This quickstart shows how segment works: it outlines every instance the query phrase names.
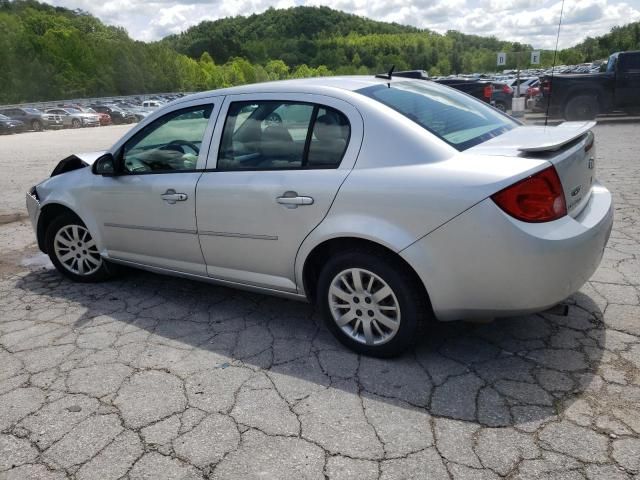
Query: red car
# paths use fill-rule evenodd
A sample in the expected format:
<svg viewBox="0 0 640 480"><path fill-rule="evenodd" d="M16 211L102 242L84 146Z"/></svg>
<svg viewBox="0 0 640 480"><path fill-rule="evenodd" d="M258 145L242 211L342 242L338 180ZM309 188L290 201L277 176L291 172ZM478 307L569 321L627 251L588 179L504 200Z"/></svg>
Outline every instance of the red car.
<svg viewBox="0 0 640 480"><path fill-rule="evenodd" d="M532 98L540 94L540 87L538 86L533 86L535 87L530 87L527 89L526 96L528 98Z"/></svg>

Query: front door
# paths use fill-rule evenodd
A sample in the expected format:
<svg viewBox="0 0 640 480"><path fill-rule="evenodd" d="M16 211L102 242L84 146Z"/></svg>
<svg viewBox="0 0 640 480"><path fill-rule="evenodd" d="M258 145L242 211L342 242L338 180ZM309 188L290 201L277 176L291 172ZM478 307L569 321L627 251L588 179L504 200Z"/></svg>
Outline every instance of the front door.
<svg viewBox="0 0 640 480"><path fill-rule="evenodd" d="M297 251L303 240L325 217L341 185L354 165L362 138L362 119L353 106L341 101L324 96L285 94L227 96L214 135L207 169L197 185L197 214L199 235L209 277L291 292L296 292L294 265Z"/></svg>
<svg viewBox="0 0 640 480"><path fill-rule="evenodd" d="M113 177L96 177L93 211L97 214L104 245L110 257L135 263L189 273L205 275L206 271L198 239L195 213L196 203L196 185L204 167L215 116L213 103L202 103L172 110L144 127L127 140L115 153L116 161L120 164L121 174Z"/></svg>

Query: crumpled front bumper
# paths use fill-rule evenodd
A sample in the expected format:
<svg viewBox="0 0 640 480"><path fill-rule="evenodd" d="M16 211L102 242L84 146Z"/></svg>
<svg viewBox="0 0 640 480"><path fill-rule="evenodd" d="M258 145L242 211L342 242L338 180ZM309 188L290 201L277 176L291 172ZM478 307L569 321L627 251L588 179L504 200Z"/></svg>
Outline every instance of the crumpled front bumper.
<svg viewBox="0 0 640 480"><path fill-rule="evenodd" d="M41 209L40 202L38 198L37 193L36 187L32 187L26 194L26 205L29 217L34 231L37 236L37 231L38 221Z"/></svg>

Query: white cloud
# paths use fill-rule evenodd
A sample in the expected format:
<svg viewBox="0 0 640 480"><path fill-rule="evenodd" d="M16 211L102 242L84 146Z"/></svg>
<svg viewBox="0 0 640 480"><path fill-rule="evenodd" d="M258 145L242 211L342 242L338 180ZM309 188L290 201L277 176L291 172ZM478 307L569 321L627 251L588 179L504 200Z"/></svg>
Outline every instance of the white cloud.
<svg viewBox="0 0 640 480"><path fill-rule="evenodd" d="M133 38L144 40L155 40L172 33L177 33L204 20L211 20L223 17L259 13L270 7L283 8L299 5L322 5L383 21L393 21L442 32L452 29L471 34L484 35L493 35L501 39L523 42L539 48L554 48L562 0L316 0L107 0L103 2L92 0L46 0L51 4L73 8L80 8L95 15L107 23L125 27ZM640 0L566 0L560 39L560 48L571 46L589 36L603 35L613 26L640 20Z"/></svg>

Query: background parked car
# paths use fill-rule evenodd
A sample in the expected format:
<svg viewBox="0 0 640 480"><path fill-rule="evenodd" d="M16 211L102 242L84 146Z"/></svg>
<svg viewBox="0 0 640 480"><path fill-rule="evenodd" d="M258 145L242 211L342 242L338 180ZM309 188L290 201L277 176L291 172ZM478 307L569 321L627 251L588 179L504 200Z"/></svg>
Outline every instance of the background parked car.
<svg viewBox="0 0 640 480"><path fill-rule="evenodd" d="M136 117L132 114L114 105L93 104L89 106L94 110L99 113L105 113L109 115L111 119L113 124L122 124L133 123L136 121Z"/></svg>
<svg viewBox="0 0 640 480"><path fill-rule="evenodd" d="M456 89L468 94L485 102L490 103L493 95L493 88L490 82L475 79L457 78L447 78L445 79L441 79L435 80L436 82Z"/></svg>
<svg viewBox="0 0 640 480"><path fill-rule="evenodd" d="M112 121L110 116L105 113L101 113L97 112L92 108L79 105L66 105L62 108L74 108L82 112L97 115L101 126L111 125Z"/></svg>
<svg viewBox="0 0 640 480"><path fill-rule="evenodd" d="M15 120L8 117L4 115L0 114L0 134L5 134L16 133L20 132L24 130L24 123L19 120Z"/></svg>
<svg viewBox="0 0 640 480"><path fill-rule="evenodd" d="M93 126L99 126L100 124L99 118L97 114L90 113L86 113L74 108L58 108L54 109L49 109L44 112L47 113L61 116L65 128L77 128Z"/></svg>
<svg viewBox="0 0 640 480"><path fill-rule="evenodd" d="M162 106L162 102L155 100L149 100L142 102L142 107L145 108L154 108L154 109L159 107Z"/></svg>
<svg viewBox="0 0 640 480"><path fill-rule="evenodd" d="M527 94L527 89L531 86L537 85L539 83L539 79L536 76L531 78L520 78L519 89L519 96L517 91L518 79L516 78L510 80L506 82L513 90L513 96L516 97L520 96L521 97L525 97Z"/></svg>
<svg viewBox="0 0 640 480"><path fill-rule="evenodd" d="M526 97L529 98L533 98L541 94L539 84L538 82L538 85L529 87L527 90Z"/></svg>
<svg viewBox="0 0 640 480"><path fill-rule="evenodd" d="M616 52L610 56L605 72L550 75L544 75L541 79L541 90L544 98L542 103L549 103L549 111L551 115L557 115L569 120L592 120L599 114L619 110L632 114L640 111L640 51Z"/></svg>
<svg viewBox="0 0 640 480"><path fill-rule="evenodd" d="M491 102L495 107L504 112L505 112L509 109L511 109L514 92L512 88L506 83L492 82L491 84L493 88L491 96Z"/></svg>
<svg viewBox="0 0 640 480"><path fill-rule="evenodd" d="M63 124L61 116L42 114L44 113L35 108L23 107L24 108L13 107L0 110L0 113L12 119L22 121L28 130L41 131L46 128L62 128Z"/></svg>

